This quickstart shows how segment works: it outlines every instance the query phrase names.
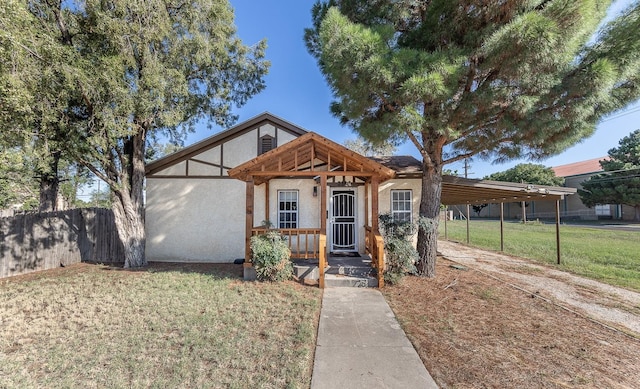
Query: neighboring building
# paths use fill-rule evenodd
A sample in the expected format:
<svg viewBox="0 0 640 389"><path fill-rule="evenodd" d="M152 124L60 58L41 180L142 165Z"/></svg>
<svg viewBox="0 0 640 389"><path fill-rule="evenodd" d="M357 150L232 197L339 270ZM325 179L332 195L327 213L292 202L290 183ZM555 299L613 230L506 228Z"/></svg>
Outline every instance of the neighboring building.
<svg viewBox="0 0 640 389"><path fill-rule="evenodd" d="M580 196L572 196L564 200L563 212L567 217L585 220L611 219L634 220L634 211L633 207L617 204L604 204L589 208L582 203ZM565 187L581 189L581 183L589 179L594 175L603 172L599 162L610 158L606 157L597 158L554 167L552 168L557 176L565 178Z"/></svg>
<svg viewBox="0 0 640 389"><path fill-rule="evenodd" d="M320 246L333 253L352 252L371 255L374 263L379 248L378 214L389 213L399 221L417 221L421 191L421 163L411 156L367 158L315 133L307 131L268 112L147 165L146 208L145 220L147 236L146 256L151 261L231 262L241 258L248 262L248 244L250 236L261 233L263 222L267 221L286 235L295 257L320 257ZM533 193L525 185L509 183L490 183L453 177L443 177L442 202L449 205L467 202L544 199L559 200L575 191L555 188Z"/></svg>

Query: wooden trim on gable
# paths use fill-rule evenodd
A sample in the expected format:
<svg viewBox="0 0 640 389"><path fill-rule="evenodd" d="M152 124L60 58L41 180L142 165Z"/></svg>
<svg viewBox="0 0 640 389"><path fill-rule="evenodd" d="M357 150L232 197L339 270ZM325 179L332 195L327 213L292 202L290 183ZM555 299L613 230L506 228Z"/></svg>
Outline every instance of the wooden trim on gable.
<svg viewBox="0 0 640 389"><path fill-rule="evenodd" d="M147 164L145 170L147 176L153 175L181 162L191 159L194 156L204 152L233 139L244 134L254 130L266 124L272 124L276 129L275 134L277 146L278 138L277 136L279 131L284 131L298 137L309 132L283 119L269 113L264 113L203 140L172 154ZM224 155L221 148L221 165L224 165ZM222 168L220 175L224 174Z"/></svg>

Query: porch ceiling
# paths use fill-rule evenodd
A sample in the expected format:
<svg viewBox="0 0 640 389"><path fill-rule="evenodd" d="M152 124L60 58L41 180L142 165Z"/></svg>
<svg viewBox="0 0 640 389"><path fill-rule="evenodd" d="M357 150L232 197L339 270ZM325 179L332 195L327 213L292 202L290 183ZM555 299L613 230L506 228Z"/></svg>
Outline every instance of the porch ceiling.
<svg viewBox="0 0 640 389"><path fill-rule="evenodd" d="M360 177L364 179L374 176L378 177L380 182L390 179L395 176L395 171L377 162L363 156L313 132L309 132L281 146L267 152L230 170L228 176L245 181L253 179L255 184L259 185L276 177L328 175Z"/></svg>

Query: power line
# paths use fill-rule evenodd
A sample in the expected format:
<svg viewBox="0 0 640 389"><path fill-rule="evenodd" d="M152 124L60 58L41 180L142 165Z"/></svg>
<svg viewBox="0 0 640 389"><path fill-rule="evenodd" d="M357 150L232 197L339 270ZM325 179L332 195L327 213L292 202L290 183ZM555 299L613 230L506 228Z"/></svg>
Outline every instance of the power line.
<svg viewBox="0 0 640 389"><path fill-rule="evenodd" d="M624 112L622 112L616 115L600 121L600 123L601 123L616 119L638 112L640 112L640 106L639 106Z"/></svg>

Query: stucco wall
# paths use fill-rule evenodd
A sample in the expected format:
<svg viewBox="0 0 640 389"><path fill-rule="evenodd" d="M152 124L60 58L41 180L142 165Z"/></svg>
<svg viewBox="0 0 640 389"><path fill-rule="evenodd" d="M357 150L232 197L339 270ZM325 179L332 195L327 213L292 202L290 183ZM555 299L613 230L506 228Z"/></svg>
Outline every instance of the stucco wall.
<svg viewBox="0 0 640 389"><path fill-rule="evenodd" d="M299 223L299 228L319 228L320 224L319 215L320 200L318 188L318 197L313 197L313 187L317 185L313 179L276 179L270 181L269 190L269 219L277 228L278 216L278 190L298 190L299 207L298 211ZM262 218L264 214L264 205L261 206L262 213L256 213L256 218ZM258 199L256 195L256 201L260 204L264 204L264 199L263 195Z"/></svg>
<svg viewBox="0 0 640 389"><path fill-rule="evenodd" d="M152 261L232 262L235 258L244 258L245 202L245 182L228 179L157 179L149 178L147 182L147 193L153 195L147 196L146 215L147 247L147 259Z"/></svg>
<svg viewBox="0 0 640 389"><path fill-rule="evenodd" d="M390 213L391 209L391 190L412 190L412 222L415 223L418 221L421 196L421 179L393 179L380 184L378 197L379 207L379 213L381 214ZM413 238L413 244L416 245L417 241L417 233Z"/></svg>
<svg viewBox="0 0 640 389"><path fill-rule="evenodd" d="M149 261L216 262L231 262L235 259L244 257L246 201L246 184L241 181L220 177L220 168L198 162L199 161L233 167L256 157L259 136L268 134L277 138L278 146L293 140L297 137L268 123L189 158L188 175L209 176L213 178L187 178L187 161L182 161L155 174L166 177L147 177L145 222L147 235L146 254ZM319 198L312 196L314 180L273 180L270 187L272 220L277 220L277 189L300 189L300 227L317 227ZM255 199L254 226L260 226L264 219L264 184L255 188ZM227 176L227 169L223 169L223 175ZM165 176L174 176L183 178L171 178Z"/></svg>
<svg viewBox="0 0 640 389"><path fill-rule="evenodd" d="M378 198L379 204L379 210L380 214L389 213L391 210L391 190L412 190L412 219L414 222L418 220L421 195L421 179L394 179L385 182L380 185Z"/></svg>

